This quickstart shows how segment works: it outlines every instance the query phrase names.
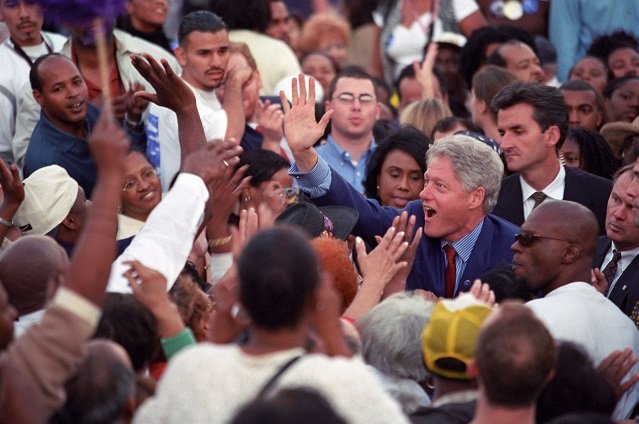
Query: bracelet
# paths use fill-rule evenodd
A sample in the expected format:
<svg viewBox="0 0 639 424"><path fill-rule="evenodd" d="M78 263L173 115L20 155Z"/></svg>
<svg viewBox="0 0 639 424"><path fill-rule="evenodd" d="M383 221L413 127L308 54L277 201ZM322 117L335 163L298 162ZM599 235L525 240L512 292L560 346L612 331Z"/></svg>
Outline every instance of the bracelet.
<svg viewBox="0 0 639 424"><path fill-rule="evenodd" d="M231 241L232 237L231 235L228 236L219 238L215 238L211 240L208 241L208 245L210 249L211 248L222 246L229 243Z"/></svg>
<svg viewBox="0 0 639 424"><path fill-rule="evenodd" d="M8 227L13 227L14 225L14 223L1 217L0 218L0 224L5 226Z"/></svg>
<svg viewBox="0 0 639 424"><path fill-rule="evenodd" d="M140 122L131 121L127 113L125 113L125 115L124 120L127 125L133 129L141 129L143 125L143 120L138 121Z"/></svg>

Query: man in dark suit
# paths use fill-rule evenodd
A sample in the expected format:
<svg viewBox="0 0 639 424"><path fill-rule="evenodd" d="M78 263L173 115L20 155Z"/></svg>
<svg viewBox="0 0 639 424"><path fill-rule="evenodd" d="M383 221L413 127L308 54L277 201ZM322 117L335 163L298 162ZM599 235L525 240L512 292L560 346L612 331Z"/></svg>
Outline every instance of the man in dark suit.
<svg viewBox="0 0 639 424"><path fill-rule="evenodd" d="M626 315L631 316L633 308L639 299L639 230L634 221L632 199L627 193L628 188L633 178L632 165L628 165L619 170L615 177L613 188L608 201L605 228L607 236L599 238L593 263L593 267L600 268L609 286L606 294L610 300L618 306Z"/></svg>
<svg viewBox="0 0 639 424"><path fill-rule="evenodd" d="M415 261L407 281L407 289L424 289L440 296L451 297L463 290L477 277L501 261L511 262L512 256L510 248L518 227L490 214L496 202L504 167L497 153L482 142L466 136L456 135L440 140L428 150L424 189L420 194L420 200L409 202L403 211L415 216L415 227L423 227L424 236L417 246ZM374 235L383 235L402 210L380 206L376 201L366 199L341 178L311 147L321 137L331 115L329 110L317 124L314 114L314 91L307 97L301 76L300 96L295 88L291 106L283 104L285 135L296 161L290 172L316 204L349 206L359 210L359 219L352 233L374 244Z"/></svg>
<svg viewBox="0 0 639 424"><path fill-rule="evenodd" d="M560 91L552 87L531 83L515 82L503 88L495 97L491 105L497 112L498 130L502 136L501 145L508 168L514 174L504 179L494 213L516 225L520 226L534 208L547 198L569 200L582 204L594 212L599 224L600 234L604 234L604 225L606 213L606 206L612 185L610 181L574 168L564 167L559 160L558 153L568 129L568 109Z"/></svg>

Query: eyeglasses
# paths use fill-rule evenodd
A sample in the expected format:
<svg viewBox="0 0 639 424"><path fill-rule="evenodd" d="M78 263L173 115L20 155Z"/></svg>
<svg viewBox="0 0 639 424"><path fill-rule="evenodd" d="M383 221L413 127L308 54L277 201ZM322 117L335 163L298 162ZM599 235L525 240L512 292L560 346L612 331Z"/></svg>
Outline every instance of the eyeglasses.
<svg viewBox="0 0 639 424"><path fill-rule="evenodd" d="M136 189L136 191L141 179L135 178L126 179L126 180L122 188L122 192L130 191ZM141 174L141 178L143 182L148 182L157 177L157 173L155 169L151 168L146 170Z"/></svg>
<svg viewBox="0 0 639 424"><path fill-rule="evenodd" d="M374 104L376 101L375 97L369 94L362 94L357 97L350 93L340 93L336 98L339 102L345 104L349 105L354 104L355 100L357 99L361 105L366 106Z"/></svg>
<svg viewBox="0 0 639 424"><path fill-rule="evenodd" d="M541 239L547 239L567 242L572 244L573 242L569 240L558 238L537 235L530 233L522 232L514 235L515 240L523 247L529 247L534 244L536 240Z"/></svg>

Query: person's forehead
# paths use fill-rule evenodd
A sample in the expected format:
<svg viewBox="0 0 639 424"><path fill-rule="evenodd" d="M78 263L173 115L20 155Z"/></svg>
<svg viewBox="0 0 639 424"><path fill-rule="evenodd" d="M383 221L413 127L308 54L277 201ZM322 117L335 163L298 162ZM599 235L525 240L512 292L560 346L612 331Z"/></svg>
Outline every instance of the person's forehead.
<svg viewBox="0 0 639 424"><path fill-rule="evenodd" d="M56 55L44 60L39 67L39 74L43 83L52 83L58 80L69 78L73 78L78 75L81 75L76 65L68 58Z"/></svg>
<svg viewBox="0 0 639 424"><path fill-rule="evenodd" d="M631 182L633 177L633 172L625 172L617 178L613 185L613 191L617 192L620 194L625 194L625 191L627 187Z"/></svg>
<svg viewBox="0 0 639 424"><path fill-rule="evenodd" d="M587 103L596 106L596 96L594 92L590 90L561 90L564 99L567 104L580 104Z"/></svg>
<svg viewBox="0 0 639 424"><path fill-rule="evenodd" d="M369 94L374 95L375 93L373 82L368 79L355 78L351 77L340 77L336 84L336 93L346 92L350 92L356 94Z"/></svg>
<svg viewBox="0 0 639 424"><path fill-rule="evenodd" d="M639 52L629 47L623 47L616 49L612 52L611 52L609 56L609 60L611 61L616 59L631 58L639 57Z"/></svg>
<svg viewBox="0 0 639 424"><path fill-rule="evenodd" d="M515 59L520 60L523 58L535 58L536 56L534 52L530 47L523 43L516 44L507 44L502 46L500 50L500 54L507 59Z"/></svg>
<svg viewBox="0 0 639 424"><path fill-rule="evenodd" d="M185 44L191 49L206 49L217 48L230 45L230 43L227 30L222 29L214 32L210 31L193 31L188 34L185 39Z"/></svg>

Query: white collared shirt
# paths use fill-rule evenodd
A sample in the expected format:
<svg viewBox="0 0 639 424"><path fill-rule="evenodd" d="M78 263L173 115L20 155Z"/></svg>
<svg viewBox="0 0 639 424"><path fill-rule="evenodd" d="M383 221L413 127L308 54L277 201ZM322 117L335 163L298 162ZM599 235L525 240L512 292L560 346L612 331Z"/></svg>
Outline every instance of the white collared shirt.
<svg viewBox="0 0 639 424"><path fill-rule="evenodd" d="M553 181L541 191L548 197L553 199L560 200L564 199L565 183L565 177L566 173L563 165L560 164L559 172ZM526 219L533 209L534 201L531 197L531 195L538 191L528 184L520 174L519 180L521 184L524 219Z"/></svg>

